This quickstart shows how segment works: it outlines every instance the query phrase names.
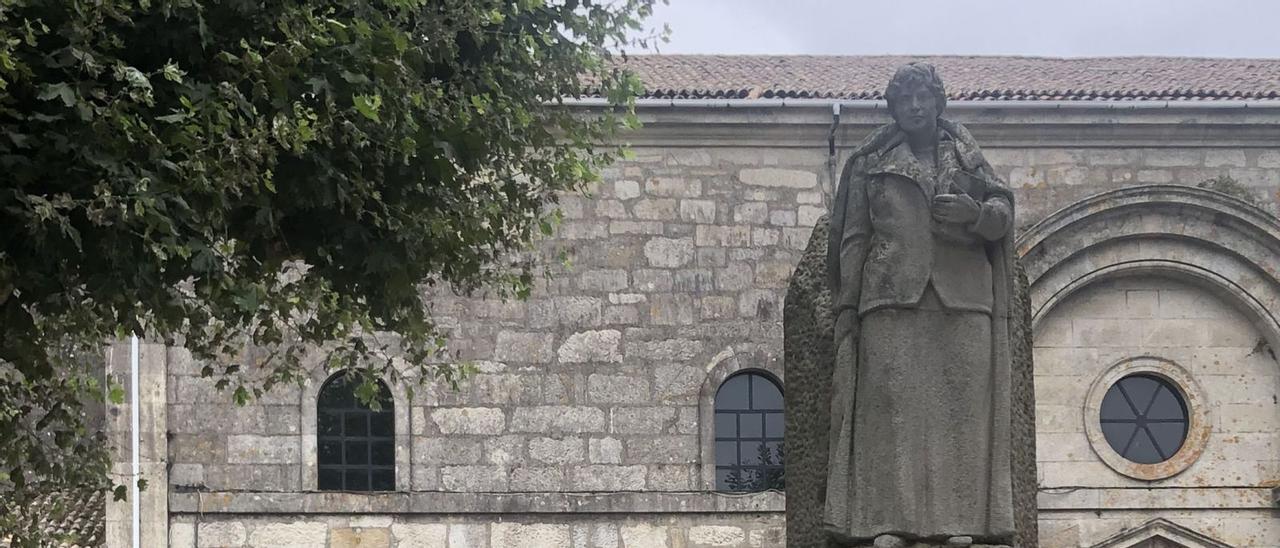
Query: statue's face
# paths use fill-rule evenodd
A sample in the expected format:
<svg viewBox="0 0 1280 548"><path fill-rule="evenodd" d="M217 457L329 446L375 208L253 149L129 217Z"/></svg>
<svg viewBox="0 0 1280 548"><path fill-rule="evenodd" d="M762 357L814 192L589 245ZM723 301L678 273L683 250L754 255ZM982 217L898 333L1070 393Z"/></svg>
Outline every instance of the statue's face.
<svg viewBox="0 0 1280 548"><path fill-rule="evenodd" d="M936 121L939 114L936 99L930 91L923 86L918 86L913 89L907 90L894 100L891 115L902 130L908 133L915 133L933 130L936 126Z"/></svg>

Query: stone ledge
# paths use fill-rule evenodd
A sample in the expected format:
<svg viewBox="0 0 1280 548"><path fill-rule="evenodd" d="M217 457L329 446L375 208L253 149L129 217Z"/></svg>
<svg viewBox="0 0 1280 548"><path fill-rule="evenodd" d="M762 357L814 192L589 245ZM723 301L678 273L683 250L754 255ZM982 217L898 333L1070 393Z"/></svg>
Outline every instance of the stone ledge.
<svg viewBox="0 0 1280 548"><path fill-rule="evenodd" d="M1039 508L1041 512L1108 509L1158 510L1261 509L1274 509L1272 489L1267 487L1225 487L1101 488L1048 488L1042 487L1038 495Z"/></svg>
<svg viewBox="0 0 1280 548"><path fill-rule="evenodd" d="M510 514L653 513L693 514L700 513L782 513L785 508L785 494L777 492L765 492L739 495L709 492L630 492L608 493L535 492L521 493L404 492L370 493L330 492L282 492L221 491L217 492L169 492L169 511L173 513L238 514Z"/></svg>

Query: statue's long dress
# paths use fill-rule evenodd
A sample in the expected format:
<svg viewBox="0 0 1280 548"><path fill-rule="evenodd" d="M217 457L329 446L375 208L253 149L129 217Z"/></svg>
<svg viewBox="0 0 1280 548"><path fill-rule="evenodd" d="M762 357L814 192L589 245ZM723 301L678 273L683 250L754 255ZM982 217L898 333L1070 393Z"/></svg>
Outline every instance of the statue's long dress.
<svg viewBox="0 0 1280 548"><path fill-rule="evenodd" d="M841 417L841 423L854 418L853 428L840 428L843 439L836 442L851 449L850 482L855 503L846 506L848 521L844 534L856 538L870 538L887 532L921 537L959 535L991 536L1006 532L1012 524L990 524L988 503L992 477L992 399L994 388L990 315L979 312L945 310L930 286L916 308L886 308L870 312L862 318L858 348L857 392L854 401L857 409Z"/></svg>

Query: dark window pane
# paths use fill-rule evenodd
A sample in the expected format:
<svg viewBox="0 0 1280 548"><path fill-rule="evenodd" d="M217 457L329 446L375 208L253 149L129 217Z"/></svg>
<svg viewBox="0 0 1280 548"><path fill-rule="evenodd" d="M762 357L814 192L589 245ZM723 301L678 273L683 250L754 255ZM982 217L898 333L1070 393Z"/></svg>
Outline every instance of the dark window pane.
<svg viewBox="0 0 1280 548"><path fill-rule="evenodd" d="M739 464L737 460L736 443L731 441L727 442L722 442L715 443L715 461L717 465L735 465Z"/></svg>
<svg viewBox="0 0 1280 548"><path fill-rule="evenodd" d="M777 469L770 469L765 472L765 475L763 489L770 489L785 490L785 470L780 468Z"/></svg>
<svg viewBox="0 0 1280 548"><path fill-rule="evenodd" d="M730 377L718 389L715 404L715 458L717 465L717 489L727 491L754 491L770 488L781 488L782 440L784 433L783 399L779 386L761 373L745 372Z"/></svg>
<svg viewBox="0 0 1280 548"><path fill-rule="evenodd" d="M345 427L344 434L347 436L368 436L368 414L359 412L351 412L346 414L344 419Z"/></svg>
<svg viewBox="0 0 1280 548"><path fill-rule="evenodd" d="M740 448L741 463L744 465L756 465L762 463L761 456L765 448L759 441L751 441L747 442L740 442Z"/></svg>
<svg viewBox="0 0 1280 548"><path fill-rule="evenodd" d="M1103 420L1114 419L1131 419L1136 416L1132 408L1126 401L1120 391L1113 386L1104 396L1101 406L1100 413Z"/></svg>
<svg viewBox="0 0 1280 548"><path fill-rule="evenodd" d="M336 409L351 408L354 400L351 385L347 384L344 377L339 376L332 379L322 388L318 403L321 408Z"/></svg>
<svg viewBox="0 0 1280 548"><path fill-rule="evenodd" d="M737 415L732 413L715 413L715 437L720 438L726 438L737 437L736 423Z"/></svg>
<svg viewBox="0 0 1280 548"><path fill-rule="evenodd" d="M1147 427L1154 439L1157 446L1166 458L1172 458L1181 448L1185 440L1188 426L1184 423L1149 423Z"/></svg>
<svg viewBox="0 0 1280 548"><path fill-rule="evenodd" d="M748 399L749 382L748 375L736 375L727 380L722 384L717 393L715 403L716 410L746 410L750 409Z"/></svg>
<svg viewBox="0 0 1280 548"><path fill-rule="evenodd" d="M730 486L730 482L732 471L728 469L716 469L716 489L722 491L727 491L731 490Z"/></svg>
<svg viewBox="0 0 1280 548"><path fill-rule="evenodd" d="M317 400L317 459L320 465L318 485L325 490L342 489L353 491L382 490L394 490L395 469L394 422L394 410L390 392L384 383L378 382L380 410L375 412L357 401L353 393L354 386L345 372L334 375L322 388ZM371 458L381 467L374 469L371 464Z"/></svg>
<svg viewBox="0 0 1280 548"><path fill-rule="evenodd" d="M1109 445L1124 458L1140 464L1153 464L1168 460L1179 450L1185 439L1189 422L1188 410L1177 387L1161 377L1141 374L1126 377L1115 383L1104 396L1100 417L1103 433Z"/></svg>
<svg viewBox="0 0 1280 548"><path fill-rule="evenodd" d="M768 413L765 417L765 436L771 438L782 438L784 434L784 418L782 413Z"/></svg>
<svg viewBox="0 0 1280 548"><path fill-rule="evenodd" d="M390 465L394 464L395 458L395 450L393 442L389 441L374 442L372 446L372 460L369 464L376 465Z"/></svg>
<svg viewBox="0 0 1280 548"><path fill-rule="evenodd" d="M761 375L753 375L752 382L752 408L756 410L779 410L783 409L783 400L781 392L776 384L767 378Z"/></svg>
<svg viewBox="0 0 1280 548"><path fill-rule="evenodd" d="M369 473L367 469L361 469L347 470L345 474L346 484L346 490L357 491L365 491L369 489L368 480Z"/></svg>
<svg viewBox="0 0 1280 548"><path fill-rule="evenodd" d="M371 490L378 491L387 491L394 490L394 472L391 470L373 470L371 477Z"/></svg>
<svg viewBox="0 0 1280 548"><path fill-rule="evenodd" d="M756 469L736 467L731 469L717 470L717 489L724 491L752 491L760 489L760 472Z"/></svg>
<svg viewBox="0 0 1280 548"><path fill-rule="evenodd" d="M1103 433L1109 445L1118 453L1123 455L1123 451L1135 433L1136 427L1136 423L1103 423L1102 426Z"/></svg>
<svg viewBox="0 0 1280 548"><path fill-rule="evenodd" d="M1188 414L1179 397L1173 391L1172 387L1162 386L1157 393L1149 411L1145 414L1148 419L1163 420L1173 419L1182 420L1186 419Z"/></svg>
<svg viewBox="0 0 1280 548"><path fill-rule="evenodd" d="M342 455L342 443L339 441L331 441L325 440L318 443L318 464L343 464Z"/></svg>
<svg viewBox="0 0 1280 548"><path fill-rule="evenodd" d="M759 438L763 436L763 415L754 413L744 413L739 416L740 428L740 437L745 438Z"/></svg>
<svg viewBox="0 0 1280 548"><path fill-rule="evenodd" d="M321 490L343 490L342 481L343 475L342 470L321 468L318 473L318 488Z"/></svg>
<svg viewBox="0 0 1280 548"><path fill-rule="evenodd" d="M783 465L782 442L775 442L765 442L765 451L761 454L767 458L767 459L764 463L768 465Z"/></svg>
<svg viewBox="0 0 1280 548"><path fill-rule="evenodd" d="M1156 390L1160 388L1160 383L1155 378L1141 375L1136 375L1122 379L1119 383L1136 407L1139 413L1144 413L1155 394Z"/></svg>
<svg viewBox="0 0 1280 548"><path fill-rule="evenodd" d="M368 464L368 443L364 441L345 441L345 448L346 464L351 465L359 465Z"/></svg>
<svg viewBox="0 0 1280 548"><path fill-rule="evenodd" d="M370 431L372 436L390 437L394 436L394 422L392 413L389 411L383 411L381 412L373 413L370 419L371 427Z"/></svg>
<svg viewBox="0 0 1280 548"><path fill-rule="evenodd" d="M324 411L318 412L318 435L323 436L338 436L342 434L340 414Z"/></svg>
<svg viewBox="0 0 1280 548"><path fill-rule="evenodd" d="M1160 462L1164 460L1158 453L1146 429L1144 428L1138 430L1133 442L1124 454L1127 459L1142 464L1152 464Z"/></svg>

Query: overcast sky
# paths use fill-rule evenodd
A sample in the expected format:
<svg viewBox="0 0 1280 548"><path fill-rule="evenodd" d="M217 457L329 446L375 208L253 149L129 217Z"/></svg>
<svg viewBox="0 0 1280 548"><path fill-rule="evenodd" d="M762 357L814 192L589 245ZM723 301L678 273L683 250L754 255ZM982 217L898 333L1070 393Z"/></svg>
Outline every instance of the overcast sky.
<svg viewBox="0 0 1280 548"><path fill-rule="evenodd" d="M1137 55L1280 58L1280 0L716 0L670 0L670 5L656 7L651 23L667 23L672 29L671 41L658 49L663 53L809 54L954 54L1064 56L1126 56Z"/></svg>

